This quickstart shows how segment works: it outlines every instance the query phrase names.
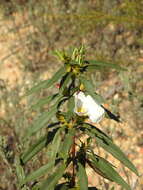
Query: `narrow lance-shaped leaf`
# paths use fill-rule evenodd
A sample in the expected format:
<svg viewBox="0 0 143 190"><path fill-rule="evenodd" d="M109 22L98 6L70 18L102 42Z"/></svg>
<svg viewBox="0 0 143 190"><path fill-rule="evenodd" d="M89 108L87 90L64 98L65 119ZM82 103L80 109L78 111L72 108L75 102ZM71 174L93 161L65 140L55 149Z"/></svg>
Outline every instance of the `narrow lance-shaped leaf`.
<svg viewBox="0 0 143 190"><path fill-rule="evenodd" d="M71 73L67 73L62 79L61 83L60 84L60 88L59 93L61 93L61 95L67 86L71 78L72 74Z"/></svg>
<svg viewBox="0 0 143 190"><path fill-rule="evenodd" d="M88 190L88 180L87 175L85 169L81 163L78 163L78 171L77 176L78 174L78 180L79 186L81 190Z"/></svg>
<svg viewBox="0 0 143 190"><path fill-rule="evenodd" d="M54 136L57 131L57 129L55 129L49 132L48 133L47 135L40 137L40 139L34 144L24 153L23 154L21 157L22 163L24 164L28 161L33 157L40 151L49 144L52 140Z"/></svg>
<svg viewBox="0 0 143 190"><path fill-rule="evenodd" d="M94 92L94 87L91 81L88 80L83 77L80 77L80 82L84 85L85 89L87 92L88 94L89 92L90 97L91 95L93 99L94 99L100 104L104 102L104 99L99 95Z"/></svg>
<svg viewBox="0 0 143 190"><path fill-rule="evenodd" d="M87 161L92 168L95 169L96 172L96 169L108 179L115 182L120 185L127 190L131 190L130 186L126 183L123 179L116 171L108 161L103 158L100 157L94 154L95 155L88 154L88 157L89 161Z"/></svg>
<svg viewBox="0 0 143 190"><path fill-rule="evenodd" d="M89 65L86 67L90 66L88 67L93 66L95 66L95 70L96 69L96 65L97 66L105 68L108 67L106 68L111 68L115 69L119 71L124 71L127 69L120 67L122 66L120 66L116 64L109 63L100 61L92 60L87 60L88 63L89 61Z"/></svg>
<svg viewBox="0 0 143 190"><path fill-rule="evenodd" d="M72 189L74 188L70 189L72 188L69 189L69 185L66 183L62 183L57 185L56 186L54 190L74 190Z"/></svg>
<svg viewBox="0 0 143 190"><path fill-rule="evenodd" d="M31 106L31 109L34 110L38 109L45 105L46 103L48 105L51 101L58 97L58 94L53 94L55 95L51 95L47 97L45 97L41 99L35 104Z"/></svg>
<svg viewBox="0 0 143 190"><path fill-rule="evenodd" d="M22 185L25 177L25 175L23 167L21 165L19 157L16 157L15 161L15 165L16 171L15 169L18 180L20 187Z"/></svg>
<svg viewBox="0 0 143 190"><path fill-rule="evenodd" d="M43 147L45 147L47 140L47 136L44 136L42 137L33 145L28 149L29 150L25 152L21 157L22 163L24 164L28 161L40 151L41 151Z"/></svg>
<svg viewBox="0 0 143 190"><path fill-rule="evenodd" d="M72 96L68 101L68 106L67 104L68 110L67 115L67 119L70 119L74 113L75 102L74 101L74 97Z"/></svg>
<svg viewBox="0 0 143 190"><path fill-rule="evenodd" d="M98 65L89 64L85 66L84 65L84 70L89 71L93 71L97 70L102 71L106 69L103 67L98 66Z"/></svg>
<svg viewBox="0 0 143 190"><path fill-rule="evenodd" d="M42 114L38 119L34 121L32 125L28 127L28 128L25 138L32 136L32 135L45 126L46 128L46 125L52 117L56 112L57 110L56 105L55 105L51 107L50 111L47 111L43 113Z"/></svg>
<svg viewBox="0 0 143 190"><path fill-rule="evenodd" d="M36 180L40 177L44 175L49 173L49 171L50 173L53 166L53 161L52 161L50 162L47 164L46 164L35 171L28 175L26 177L23 182L24 184L28 182Z"/></svg>
<svg viewBox="0 0 143 190"><path fill-rule="evenodd" d="M75 105L74 98L73 96L69 99L68 104L68 108L70 112L74 112L73 111Z"/></svg>
<svg viewBox="0 0 143 190"><path fill-rule="evenodd" d="M68 153L73 142L73 137L75 133L75 130L73 129L71 129L70 132L69 131L66 135L65 133L64 141L62 145L62 147L59 153L59 154L63 159L67 159L68 155Z"/></svg>
<svg viewBox="0 0 143 190"><path fill-rule="evenodd" d="M122 152L118 146L114 144L112 140L100 130L94 126L93 126L90 124L86 123L85 127L88 129L87 132L92 138L96 138L96 143L103 148L108 152L112 154L114 157L120 161L127 167L137 175L138 175L138 172L134 165L133 165L131 161L129 161L125 154Z"/></svg>
<svg viewBox="0 0 143 190"><path fill-rule="evenodd" d="M34 121L32 125L29 127L25 136L25 138L26 138L33 135L35 133L39 130L45 126L46 128L46 125L52 117L57 111L57 106L61 100L62 99L62 95L59 95L59 97L55 104L50 108L50 111L47 111L41 114L41 115L38 119Z"/></svg>
<svg viewBox="0 0 143 190"><path fill-rule="evenodd" d="M55 135L51 145L51 151L49 156L49 160L53 162L53 166L55 161L55 160L61 144L61 133L64 129L65 128L61 128L57 131L56 135Z"/></svg>
<svg viewBox="0 0 143 190"><path fill-rule="evenodd" d="M65 67L61 67L54 75L51 79L42 81L40 83L33 87L28 91L26 95L29 95L36 92L40 91L42 89L51 87L54 83L60 79L62 75L63 76L65 73Z"/></svg>
<svg viewBox="0 0 143 190"><path fill-rule="evenodd" d="M63 175L64 172L66 168L66 166L64 163L62 164L61 165L52 175L48 177L48 179L44 182L43 183L41 186L40 190L54 190L54 188Z"/></svg>
<svg viewBox="0 0 143 190"><path fill-rule="evenodd" d="M100 170L100 168L96 167L95 166L92 162L87 159L87 162L89 165L94 171L95 172L99 175L106 179L110 180L112 182L114 181L107 175L106 175L104 171Z"/></svg>
<svg viewBox="0 0 143 190"><path fill-rule="evenodd" d="M35 184L32 188L31 190L39 190L40 186L40 184ZM26 188L26 190L27 190L27 189Z"/></svg>
<svg viewBox="0 0 143 190"><path fill-rule="evenodd" d="M106 117L107 117L116 121L116 122L120 122L120 121L119 117L115 115L103 106L102 106L104 109L106 113Z"/></svg>

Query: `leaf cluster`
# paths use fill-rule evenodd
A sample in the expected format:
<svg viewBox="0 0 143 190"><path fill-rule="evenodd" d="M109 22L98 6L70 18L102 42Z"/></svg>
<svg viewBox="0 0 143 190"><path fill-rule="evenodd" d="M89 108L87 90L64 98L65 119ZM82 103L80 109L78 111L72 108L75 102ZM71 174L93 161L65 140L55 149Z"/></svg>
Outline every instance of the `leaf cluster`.
<svg viewBox="0 0 143 190"><path fill-rule="evenodd" d="M88 179L86 171L86 167L87 165L93 169L97 173L103 177L120 185L125 189L130 190L130 187L118 173L113 165L105 159L95 154L91 146L96 138L96 144L112 155L133 172L138 175L137 171L133 164L128 159L118 146L114 144L112 139L92 124L87 122L86 117L77 116L74 112L74 93L78 91L84 91L84 93L88 94L101 105L105 101L102 97L94 91L94 86L91 80L86 79L85 74L91 70L101 70L106 67L118 70L125 70L117 65L85 59L85 51L84 47L76 48L71 53L56 51L55 53L63 63L63 65L54 75L50 80L45 80L41 82L28 91L27 95L31 94L50 87L59 81L59 88L57 93L43 99L39 100L36 104L32 106L32 109L36 109L46 104L50 104L50 110L42 113L37 119L33 121L32 125L28 127L26 134L26 138L34 135L43 128L47 127L46 134L38 139L32 146L21 155L21 163L24 165L35 156L43 149L45 148L49 150L48 159L48 163L42 166L38 170L26 175L20 185L28 184L26 183L33 181L35 184L32 189L47 190L62 189L60 190L75 189L88 190ZM120 122L119 118L118 118L103 106L108 117L117 121ZM80 136L85 134L89 136L83 141ZM56 116L56 120L54 123L50 123L51 118ZM39 181L39 177L45 176L49 176L45 179Z"/></svg>

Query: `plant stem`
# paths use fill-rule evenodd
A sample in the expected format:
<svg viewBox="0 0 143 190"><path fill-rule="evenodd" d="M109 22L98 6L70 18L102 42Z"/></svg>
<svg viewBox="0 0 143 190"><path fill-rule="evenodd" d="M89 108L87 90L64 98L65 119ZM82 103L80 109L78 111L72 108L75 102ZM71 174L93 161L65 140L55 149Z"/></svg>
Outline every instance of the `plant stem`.
<svg viewBox="0 0 143 190"><path fill-rule="evenodd" d="M75 145L76 147L75 142L75 135L73 138L72 152L72 159L73 163L72 168L72 176L71 183L71 187L74 187L75 185L75 152L76 154Z"/></svg>

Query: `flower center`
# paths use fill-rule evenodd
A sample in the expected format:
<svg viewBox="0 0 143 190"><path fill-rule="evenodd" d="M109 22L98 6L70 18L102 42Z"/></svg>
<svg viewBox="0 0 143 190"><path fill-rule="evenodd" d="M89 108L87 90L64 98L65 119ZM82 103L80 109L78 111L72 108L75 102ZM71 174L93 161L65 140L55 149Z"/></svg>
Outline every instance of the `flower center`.
<svg viewBox="0 0 143 190"><path fill-rule="evenodd" d="M77 109L77 113L78 112L82 114L86 115L85 112L86 114L86 109L83 107L78 107Z"/></svg>

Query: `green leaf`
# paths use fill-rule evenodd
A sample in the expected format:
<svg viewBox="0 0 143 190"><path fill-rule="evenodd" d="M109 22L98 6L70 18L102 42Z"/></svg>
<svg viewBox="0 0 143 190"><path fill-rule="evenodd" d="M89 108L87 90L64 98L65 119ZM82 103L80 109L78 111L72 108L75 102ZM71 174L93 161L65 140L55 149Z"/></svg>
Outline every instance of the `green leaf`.
<svg viewBox="0 0 143 190"><path fill-rule="evenodd" d="M120 185L127 190L131 190L130 186L126 183L123 179L116 171L108 161L103 158L100 157L94 154L95 155L88 155L88 159L89 158L91 162L90 165L92 165L93 169L95 168L95 170L97 169L99 171L108 179L115 182Z"/></svg>
<svg viewBox="0 0 143 190"><path fill-rule="evenodd" d="M44 182L43 183L41 186L40 190L54 190L54 188L60 179L63 175L64 172L66 168L66 165L63 163L52 175L48 177L48 179Z"/></svg>
<svg viewBox="0 0 143 190"><path fill-rule="evenodd" d="M28 149L29 150L25 152L21 157L22 163L24 164L28 161L40 151L46 146L47 138L47 136L44 136L42 137L33 145Z"/></svg>
<svg viewBox="0 0 143 190"><path fill-rule="evenodd" d="M32 189L29 190L39 190L40 186L41 185L36 183L32 188ZM26 188L26 190L27 190L27 189Z"/></svg>
<svg viewBox="0 0 143 190"><path fill-rule="evenodd" d="M50 108L50 111L47 111L41 114L41 116L39 116L39 118L33 122L33 124L28 128L25 138L26 138L33 135L35 133L39 130L45 126L46 128L46 125L52 117L57 111L57 107L59 103L62 99L63 98L62 95L59 94L58 97L59 97L55 104Z"/></svg>
<svg viewBox="0 0 143 190"><path fill-rule="evenodd" d="M26 177L24 180L24 183L31 182L29 181L37 180L37 179L45 174L49 174L47 173L51 172L51 170L53 166L53 162L54 161L50 162L47 164L41 167L27 176Z"/></svg>
<svg viewBox="0 0 143 190"><path fill-rule="evenodd" d="M93 126L90 124L86 123L84 127L88 129L87 133L93 138L96 138L96 143L103 148L108 152L114 156L114 157L120 161L133 172L137 175L138 175L138 172L134 165L133 165L131 161L129 161L125 154L122 152L118 146L114 144L112 140L100 130L94 126Z"/></svg>
<svg viewBox="0 0 143 190"><path fill-rule="evenodd" d="M49 160L53 162L53 167L54 165L54 164L57 154L59 151L59 150L61 143L62 138L61 137L61 133L64 129L65 128L61 128L57 131L56 135L55 135L51 145L51 151L49 156Z"/></svg>
<svg viewBox="0 0 143 190"><path fill-rule="evenodd" d="M80 77L80 82L84 85L85 89L87 92L87 94L88 92L90 96L91 95L93 99L94 99L100 104L104 102L104 99L99 95L94 92L94 87L92 83L92 81L90 81L84 78L85 77Z"/></svg>
<svg viewBox="0 0 143 190"><path fill-rule="evenodd" d="M16 171L15 169L18 180L20 187L22 185L25 177L25 175L23 167L22 167L19 159L16 155L15 164Z"/></svg>
<svg viewBox="0 0 143 190"><path fill-rule="evenodd" d="M51 95L47 97L45 97L41 99L35 104L31 106L31 109L34 110L38 109L44 105L47 104L48 106L48 102L49 103L54 99L59 96L56 96L59 94L53 94L55 95Z"/></svg>
<svg viewBox="0 0 143 190"><path fill-rule="evenodd" d="M121 122L120 121L119 117L115 115L103 106L102 106L104 109L106 113L106 117L114 120L117 122Z"/></svg>
<svg viewBox="0 0 143 190"><path fill-rule="evenodd" d="M43 136L34 144L24 153L23 154L21 157L22 163L24 164L28 161L33 157L40 151L45 147L52 141L54 136L58 129L53 129L52 131L48 132L48 134L44 136Z"/></svg>
<svg viewBox="0 0 143 190"><path fill-rule="evenodd" d="M98 174L104 178L105 178L113 182L113 179L112 179L107 175L106 174L104 171L100 170L100 168L96 167L95 166L92 162L87 159L87 161L87 162L92 169ZM86 157L88 158L90 156ZM107 162L108 162L108 161L107 160Z"/></svg>
<svg viewBox="0 0 143 190"><path fill-rule="evenodd" d="M67 73L67 74L63 76L62 80L61 80L59 93L61 93L62 94L65 89L66 88L68 83L69 83L70 79L71 79L72 73Z"/></svg>
<svg viewBox="0 0 143 190"><path fill-rule="evenodd" d="M89 123L84 123L84 129L88 129L91 133L92 132L95 137L97 137L97 136L102 139L103 138L108 139L108 140L113 142L112 138L105 134L105 133L95 126Z"/></svg>
<svg viewBox="0 0 143 190"><path fill-rule="evenodd" d="M79 164L78 162L78 181L80 189L81 190L88 190L88 180L87 175L85 169L80 162Z"/></svg>
<svg viewBox="0 0 143 190"><path fill-rule="evenodd" d="M55 190L69 190L69 186L65 183L61 183L63 184L58 184L55 188Z"/></svg>
<svg viewBox="0 0 143 190"><path fill-rule="evenodd" d="M68 107L67 105L69 111L72 112L73 112L75 106L74 97L73 96L69 99L68 103Z"/></svg>
<svg viewBox="0 0 143 190"><path fill-rule="evenodd" d="M26 138L33 135L35 133L39 130L46 126L47 125L49 121L55 113L56 113L57 109L56 105L55 105L51 107L50 110L51 111L47 111L41 114L41 115L37 120L36 119L30 127L29 125L26 135L25 139Z"/></svg>
<svg viewBox="0 0 143 190"><path fill-rule="evenodd" d="M106 68L111 68L115 69L119 71L126 71L126 69L119 66L120 65L105 62L93 60L87 60L90 64L86 67L90 66L89 67L91 66L94 67L94 65L96 70L97 66L105 68L108 67Z"/></svg>
<svg viewBox="0 0 143 190"><path fill-rule="evenodd" d="M84 68L84 70L89 71L93 71L98 70L102 71L106 69L103 67L102 67L95 65L86 65Z"/></svg>
<svg viewBox="0 0 143 190"><path fill-rule="evenodd" d="M62 158L66 160L68 156L68 154L70 150L70 148L73 142L73 137L75 133L75 131L76 130L72 129L66 134L65 133L64 141L61 149L59 153Z"/></svg>
<svg viewBox="0 0 143 190"><path fill-rule="evenodd" d="M33 93L40 91L42 89L49 88L50 87L62 77L65 73L65 67L61 67L54 75L51 79L42 81L35 86L30 89L26 94L26 96L27 96Z"/></svg>
<svg viewBox="0 0 143 190"><path fill-rule="evenodd" d="M68 108L67 117L68 115L67 119L69 120L74 114L74 109L75 105L74 98L73 95L68 101L68 105L67 106Z"/></svg>

